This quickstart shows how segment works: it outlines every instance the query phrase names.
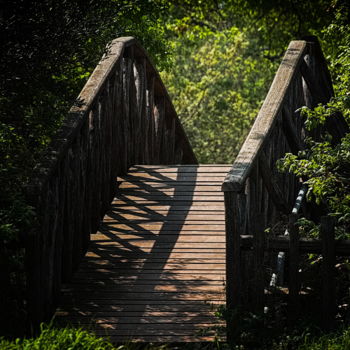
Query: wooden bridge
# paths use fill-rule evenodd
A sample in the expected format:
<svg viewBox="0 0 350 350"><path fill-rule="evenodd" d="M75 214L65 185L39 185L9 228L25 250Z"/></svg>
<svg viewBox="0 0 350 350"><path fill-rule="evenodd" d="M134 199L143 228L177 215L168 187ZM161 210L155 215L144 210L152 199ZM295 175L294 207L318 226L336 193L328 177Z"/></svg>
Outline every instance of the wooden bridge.
<svg viewBox="0 0 350 350"><path fill-rule="evenodd" d="M223 340L222 321L213 315L219 305L226 305L230 311L240 307L263 311L266 284L264 252L266 248L263 232L292 209L300 184L292 175L278 173L274 163L287 152L296 152L303 148L305 132L299 110L304 105L311 107L328 101L333 93L328 71L318 43L314 38L291 42L253 127L233 165L199 165L159 75L145 52L133 38L121 38L113 41L79 96L60 132L36 170L28 190L28 196L38 212L39 229L34 230L28 243L27 256L28 304L34 325L55 313L59 322L87 327L100 335L110 336L113 341L176 342L208 341L218 337ZM285 241L276 238L269 246L278 251L286 248ZM328 124L328 128L336 136L342 133L337 124ZM235 320L229 319L227 334L231 338ZM291 249L291 259L297 257L297 249L287 242L287 249ZM298 295L297 283L290 286L290 295ZM292 264L290 282L294 281L295 269Z"/></svg>

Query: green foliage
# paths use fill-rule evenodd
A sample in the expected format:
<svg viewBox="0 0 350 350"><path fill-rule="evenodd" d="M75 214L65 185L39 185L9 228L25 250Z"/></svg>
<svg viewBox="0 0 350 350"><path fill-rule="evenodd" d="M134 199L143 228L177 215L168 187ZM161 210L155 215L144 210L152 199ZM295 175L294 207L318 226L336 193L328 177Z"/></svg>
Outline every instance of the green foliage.
<svg viewBox="0 0 350 350"><path fill-rule="evenodd" d="M94 1L64 0L59 2L52 0L9 0L1 11L0 32L1 53L0 58L0 252L0 334L15 335L23 332L26 321L25 298L25 278L24 263L26 239L35 225L35 216L31 207L25 201L22 188L28 179L34 166L58 129L69 108L101 56L107 42L121 35L134 35L142 42L158 64L166 65L166 46L163 36L164 30L158 15L164 10L165 6L152 1L134 0L115 1L111 0Z"/></svg>
<svg viewBox="0 0 350 350"><path fill-rule="evenodd" d="M341 332L333 334L325 335L317 338L305 339L305 343L299 346L298 350L341 350L350 349L350 329L346 328Z"/></svg>
<svg viewBox="0 0 350 350"><path fill-rule="evenodd" d="M337 230L337 236L341 237L349 233L350 223L350 134L346 135L337 146L332 145L332 138L325 130L320 140L315 140L310 137L306 139L307 149L298 153L298 155L286 154L284 158L277 163L281 171L288 171L304 179L308 186L307 199L325 207L327 213L336 217L338 225ZM331 68L335 83L336 96L326 105L320 105L311 110L304 106L301 113L306 119L306 127L309 132L324 124L328 120L340 112L349 123L350 109L350 81L348 72L350 65L350 52L349 48L350 40L350 27L343 24L347 12L338 12L334 22L324 32L325 38L333 35L339 39L339 46L333 48L330 57L332 61Z"/></svg>
<svg viewBox="0 0 350 350"><path fill-rule="evenodd" d="M97 337L88 331L80 329L66 328L58 329L42 325L40 334L37 338L23 339L18 338L14 341L0 340L0 349L5 350L29 350L40 349L44 350L48 349L53 350L90 350L111 350L116 349L111 343L101 338Z"/></svg>
<svg viewBox="0 0 350 350"><path fill-rule="evenodd" d="M24 199L22 187L29 177L33 167L59 127L69 108L103 52L106 42L121 35L136 36L153 58L158 67L165 70L162 75L200 162L232 163L265 95L278 63L289 41L303 35L318 32L327 24L332 23L323 33L337 86L338 97L328 107L320 106L316 111L306 111L310 129L336 110L341 110L349 120L349 34L345 1L315 0L311 1L275 0L267 2L252 0L203 1L199 0L121 0L84 1L80 0L14 0L7 1L1 13L0 40L2 51L0 55L0 186L2 190L0 201L0 258L2 274L0 284L0 332L7 333L25 319L24 278L25 239L35 225L35 215ZM349 222L346 212L349 198L345 201L339 201L340 195L331 189L348 190L346 182L340 176L347 177L348 156L348 138L336 151L330 148L328 139L323 143L310 142L311 151L299 158L286 158L286 167L299 170L295 165L299 161L313 191L309 196L331 205L338 203L333 212L345 222Z"/></svg>
<svg viewBox="0 0 350 350"><path fill-rule="evenodd" d="M205 163L232 163L253 121L256 116L264 95L275 71L275 65L268 60L258 57L251 56L249 42L247 36L235 26L219 31L196 25L190 26L185 19L167 27L179 36L170 39L173 47L174 63L173 69L163 72L162 77L169 91L176 109L188 135L195 152L200 162Z"/></svg>
<svg viewBox="0 0 350 350"><path fill-rule="evenodd" d="M334 15L342 6L340 0L331 4L326 0L300 1L282 1L276 0L268 2L235 0L223 1L173 0L170 4L165 20L167 24L167 34L173 49L173 66L162 75L173 101L200 162L207 163L232 163L256 115L281 58L290 40L318 32L331 23Z"/></svg>

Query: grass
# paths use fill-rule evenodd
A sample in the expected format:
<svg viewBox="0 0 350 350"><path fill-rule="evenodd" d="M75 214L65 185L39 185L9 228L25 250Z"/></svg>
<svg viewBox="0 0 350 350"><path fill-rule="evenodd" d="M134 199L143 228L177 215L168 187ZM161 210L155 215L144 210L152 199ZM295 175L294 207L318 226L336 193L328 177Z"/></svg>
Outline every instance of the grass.
<svg viewBox="0 0 350 350"><path fill-rule="evenodd" d="M17 338L16 340L10 341L3 339L0 340L0 350L45 350L47 349L52 350L108 350L112 350L116 349L111 343L101 338L99 338L86 330L70 328L53 328L42 324L40 334L36 337L27 339L25 338Z"/></svg>
<svg viewBox="0 0 350 350"><path fill-rule="evenodd" d="M154 345L150 344L146 345L131 343L119 345L114 345L107 340L97 337L92 333L82 329L66 327L67 328L56 328L46 325L42 325L40 334L36 337L30 338L20 338L10 341L0 337L0 349L3 350L142 350L151 350L200 349L206 349L229 350L228 344L211 343L213 344L187 344L183 346L179 345L174 346L165 344L161 345ZM269 350L350 350L350 326L340 331L333 333L321 335L318 337L307 335L301 337L296 335L294 336L285 334L268 346L258 347L254 349ZM243 345L238 345L232 350L254 350Z"/></svg>

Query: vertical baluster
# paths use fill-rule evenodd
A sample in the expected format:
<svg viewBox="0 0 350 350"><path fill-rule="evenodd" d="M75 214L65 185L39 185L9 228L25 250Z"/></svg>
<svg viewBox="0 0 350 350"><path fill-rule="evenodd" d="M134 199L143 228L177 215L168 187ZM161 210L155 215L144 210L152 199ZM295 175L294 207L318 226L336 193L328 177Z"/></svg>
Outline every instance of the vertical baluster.
<svg viewBox="0 0 350 350"><path fill-rule="evenodd" d="M124 88L123 84L124 74L124 64L123 59L120 59L117 66L115 76L114 96L113 101L115 101L115 109L114 116L116 125L115 136L115 154L114 158L118 161L113 162L116 166L116 174L125 174L127 170L127 155L125 139L125 131L124 96Z"/></svg>
<svg viewBox="0 0 350 350"><path fill-rule="evenodd" d="M90 219L89 215L90 209L90 202L89 198L90 194L89 178L91 175L89 172L89 154L90 150L89 143L89 137L90 113L88 113L86 118L82 126L81 133L81 188L80 201L81 201L80 205L81 215L80 213L81 225L80 234L81 242L82 256L86 251L90 241Z"/></svg>
<svg viewBox="0 0 350 350"><path fill-rule="evenodd" d="M175 119L173 116L171 119L171 125L169 133L169 151L168 163L171 164L175 164L175 145L176 147L175 138Z"/></svg>
<svg viewBox="0 0 350 350"><path fill-rule="evenodd" d="M323 329L330 330L334 325L334 321L336 309L335 276L335 239L334 218L327 216L321 217L320 234L322 241L322 254L323 258L322 263L322 316Z"/></svg>
<svg viewBox="0 0 350 350"><path fill-rule="evenodd" d="M70 165L72 177L71 176L70 180L72 187L72 196L74 203L71 208L72 212L71 220L72 230L72 246L72 267L73 271L72 272L76 269L81 257L81 243L79 235L79 213L80 209L79 207L80 203L79 198L79 192L81 179L80 177L81 173L80 164L80 133L79 133L71 146L72 150L72 160Z"/></svg>
<svg viewBox="0 0 350 350"><path fill-rule="evenodd" d="M265 224L265 217L263 213L257 213L254 218L254 228L253 235L254 233L253 250L254 270L252 276L254 276L254 282L252 286L253 299L254 307L254 311L258 314L262 314L264 309L264 292L265 288L264 283L264 250L265 234L264 230Z"/></svg>
<svg viewBox="0 0 350 350"><path fill-rule="evenodd" d="M155 101L155 108L154 112L155 128L155 158L156 164L162 163L163 159L160 158L163 156L163 152L162 148L164 141L164 133L165 125L164 127L165 121L165 104L164 97L162 96L156 96Z"/></svg>
<svg viewBox="0 0 350 350"><path fill-rule="evenodd" d="M99 124L100 112L99 103L97 102L93 107L90 115L92 123L90 123L90 154L91 164L90 169L91 189L91 209L90 213L91 227L92 232L96 232L99 222L99 208L100 194L98 189L100 180L99 178L100 174L100 162L98 157L100 150L99 128Z"/></svg>
<svg viewBox="0 0 350 350"><path fill-rule="evenodd" d="M299 314L299 291L300 287L299 268L299 232L298 228L296 224L297 216L296 214L291 214L289 218L289 223L288 228L290 240L289 253L289 313L289 317L291 321L296 320Z"/></svg>
<svg viewBox="0 0 350 350"><path fill-rule="evenodd" d="M130 129L131 128L130 121L129 99L130 91L130 80L131 60L124 56L123 61L123 136L124 140L125 162L125 169L128 169L130 164L130 152L132 152L131 142L130 137L131 132Z"/></svg>
<svg viewBox="0 0 350 350"><path fill-rule="evenodd" d="M241 258L240 243L240 233L241 226L239 221L240 215L238 210L239 206L239 193L233 192L224 192L225 210L226 244L226 304L229 315L227 319L227 339L229 343L234 342L234 333L235 329L238 325L238 320L241 297L241 271L240 262Z"/></svg>
<svg viewBox="0 0 350 350"><path fill-rule="evenodd" d="M72 259L73 251L72 253L73 243L73 236L74 234L72 224L72 217L74 214L72 206L74 205L74 201L71 178L73 173L72 172L71 165L73 156L71 147L69 148L67 156L65 158L65 165L64 169L67 179L65 191L65 213L64 215L65 219L63 222L64 241L63 250L63 275L62 277L63 281L67 281L71 278L73 267L72 268L73 263Z"/></svg>
<svg viewBox="0 0 350 350"><path fill-rule="evenodd" d="M39 244L39 249L38 253L40 257L40 260L38 268L41 270L40 277L40 291L38 291L42 305L43 306L39 313L42 318L46 316L49 303L48 297L49 295L48 286L49 266L48 261L49 253L48 240L50 235L50 193L51 189L49 184L47 184L45 190L45 194L41 198L42 212L40 213L42 218L41 226L42 228ZM43 208L49 209L44 211Z"/></svg>
<svg viewBox="0 0 350 350"><path fill-rule="evenodd" d="M143 163L144 158L145 138L145 125L144 120L145 98L145 63L145 59L139 59L134 62L134 66L135 88L136 92L135 115L135 125L134 129L135 135L135 162L138 164Z"/></svg>
<svg viewBox="0 0 350 350"><path fill-rule="evenodd" d="M154 76L151 76L147 81L148 100L147 103L148 103L147 108L147 117L149 125L149 154L148 156L150 165L151 164L156 164L154 156L155 150L155 142L156 134L155 129L154 104L155 104L154 99L154 86L155 80Z"/></svg>

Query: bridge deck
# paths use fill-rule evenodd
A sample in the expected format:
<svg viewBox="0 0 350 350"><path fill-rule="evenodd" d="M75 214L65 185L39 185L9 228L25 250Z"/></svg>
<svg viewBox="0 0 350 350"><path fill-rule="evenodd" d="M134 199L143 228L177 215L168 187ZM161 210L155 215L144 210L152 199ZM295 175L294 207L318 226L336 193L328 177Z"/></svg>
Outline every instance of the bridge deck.
<svg viewBox="0 0 350 350"><path fill-rule="evenodd" d="M220 190L222 182L230 167L229 165L217 165L147 166L142 165L131 168L127 176L119 178L119 190L110 210L104 219L98 232L92 236L92 241L87 254L70 284L65 286L62 305L55 315L60 321L91 328L99 335L108 335L113 342L131 341L158 342L191 342L212 340L217 333L215 329L221 323L214 315L217 306L224 303L225 249L224 200Z"/></svg>

